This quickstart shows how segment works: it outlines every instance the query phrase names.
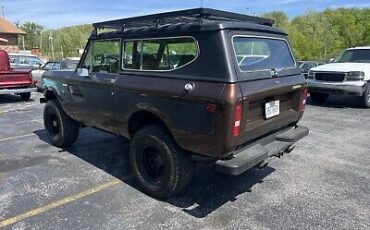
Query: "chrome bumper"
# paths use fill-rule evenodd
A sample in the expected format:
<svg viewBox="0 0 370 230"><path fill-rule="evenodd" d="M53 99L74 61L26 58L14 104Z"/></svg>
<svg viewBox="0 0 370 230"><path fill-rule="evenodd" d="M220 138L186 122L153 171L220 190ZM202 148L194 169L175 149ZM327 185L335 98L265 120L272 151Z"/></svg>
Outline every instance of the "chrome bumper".
<svg viewBox="0 0 370 230"><path fill-rule="evenodd" d="M331 93L343 93L354 94L358 96L362 95L365 89L366 83L365 81L357 81L337 82L323 82L310 79L307 79L307 83L310 91L317 91Z"/></svg>
<svg viewBox="0 0 370 230"><path fill-rule="evenodd" d="M0 94L19 94L23 93L36 92L37 90L37 88L35 87L31 88L22 88L6 89L0 89Z"/></svg>

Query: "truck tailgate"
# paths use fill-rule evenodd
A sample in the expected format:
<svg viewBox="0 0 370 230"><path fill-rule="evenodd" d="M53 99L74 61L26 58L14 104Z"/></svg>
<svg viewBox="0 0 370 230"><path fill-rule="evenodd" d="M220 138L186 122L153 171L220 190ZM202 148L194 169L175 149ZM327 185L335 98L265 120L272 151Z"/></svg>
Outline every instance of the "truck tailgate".
<svg viewBox="0 0 370 230"><path fill-rule="evenodd" d="M254 139L292 124L298 121L302 115L301 106L302 102L304 99L304 90L307 88L303 78L295 76L290 76L278 78L272 78L254 81L240 82L240 87L243 97L242 104L243 110L240 135L237 141L239 145L245 143ZM266 103L270 102L276 102L276 108L278 108L277 114L270 117L266 114Z"/></svg>
<svg viewBox="0 0 370 230"><path fill-rule="evenodd" d="M19 71L3 71L5 72L0 72L0 88L7 88L26 87L32 85L32 78L30 73L29 72Z"/></svg>

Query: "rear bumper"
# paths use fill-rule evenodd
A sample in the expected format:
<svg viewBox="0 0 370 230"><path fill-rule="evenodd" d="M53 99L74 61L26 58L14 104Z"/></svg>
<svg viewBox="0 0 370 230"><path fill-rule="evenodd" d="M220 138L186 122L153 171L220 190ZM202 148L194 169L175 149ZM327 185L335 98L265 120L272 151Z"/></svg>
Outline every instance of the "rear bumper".
<svg viewBox="0 0 370 230"><path fill-rule="evenodd" d="M342 82L338 83L330 82L321 82L309 79L307 81L309 87L309 91L311 92L315 92L345 94L353 94L358 96L362 95L365 89L366 82L364 81L360 81Z"/></svg>
<svg viewBox="0 0 370 230"><path fill-rule="evenodd" d="M274 156L278 156L282 153L286 151L296 142L309 134L309 129L305 127L301 126L297 126L293 128L272 134L260 140L255 143L248 146L233 154L233 158L225 160L218 160L215 164L216 170L225 174L232 175L236 176L241 174L247 170L257 165L265 160L270 157Z"/></svg>
<svg viewBox="0 0 370 230"><path fill-rule="evenodd" d="M0 89L0 94L18 94L23 93L36 92L37 90L36 86L31 88L22 88L6 89Z"/></svg>

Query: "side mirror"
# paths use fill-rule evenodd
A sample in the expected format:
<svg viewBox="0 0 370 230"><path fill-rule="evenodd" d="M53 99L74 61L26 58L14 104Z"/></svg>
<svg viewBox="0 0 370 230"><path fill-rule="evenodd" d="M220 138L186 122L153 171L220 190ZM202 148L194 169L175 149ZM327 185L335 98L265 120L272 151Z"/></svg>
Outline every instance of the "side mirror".
<svg viewBox="0 0 370 230"><path fill-rule="evenodd" d="M328 61L328 63L333 63L335 60L335 58L330 58Z"/></svg>
<svg viewBox="0 0 370 230"><path fill-rule="evenodd" d="M77 68L77 72L78 76L83 77L89 77L89 70L86 68Z"/></svg>

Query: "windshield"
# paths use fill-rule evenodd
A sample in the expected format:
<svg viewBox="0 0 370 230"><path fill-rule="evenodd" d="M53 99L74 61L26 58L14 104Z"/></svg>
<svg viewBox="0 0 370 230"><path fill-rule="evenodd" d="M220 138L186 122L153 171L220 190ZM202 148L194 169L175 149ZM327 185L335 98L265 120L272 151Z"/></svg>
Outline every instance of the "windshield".
<svg viewBox="0 0 370 230"><path fill-rule="evenodd" d="M233 39L233 44L235 52L239 67L242 72L277 69L291 68L295 68L295 63L290 51L289 47L286 41L281 39L250 37L235 36Z"/></svg>
<svg viewBox="0 0 370 230"><path fill-rule="evenodd" d="M346 50L344 53L343 51L342 55L335 61L341 63L347 62L366 63L370 63L370 49L356 49L354 50Z"/></svg>

